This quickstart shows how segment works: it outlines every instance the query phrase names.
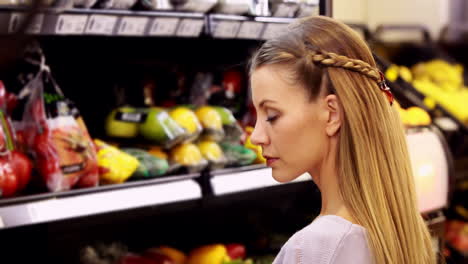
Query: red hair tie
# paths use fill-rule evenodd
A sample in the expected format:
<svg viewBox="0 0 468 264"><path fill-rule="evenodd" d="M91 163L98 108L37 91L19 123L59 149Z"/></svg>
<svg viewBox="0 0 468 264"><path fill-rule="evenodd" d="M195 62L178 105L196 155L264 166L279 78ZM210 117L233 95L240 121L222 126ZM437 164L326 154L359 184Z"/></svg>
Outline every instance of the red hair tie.
<svg viewBox="0 0 468 264"><path fill-rule="evenodd" d="M387 98L390 103L390 105L393 105L394 97L389 87L386 82L384 74L380 71L379 70L380 80L378 83L379 87L385 94Z"/></svg>

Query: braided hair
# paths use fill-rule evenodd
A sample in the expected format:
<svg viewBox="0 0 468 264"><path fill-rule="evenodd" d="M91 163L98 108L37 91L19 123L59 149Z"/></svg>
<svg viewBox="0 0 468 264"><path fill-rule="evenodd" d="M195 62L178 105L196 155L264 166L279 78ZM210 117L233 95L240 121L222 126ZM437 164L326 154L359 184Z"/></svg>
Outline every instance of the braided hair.
<svg viewBox="0 0 468 264"><path fill-rule="evenodd" d="M320 49L308 43L305 44L309 51L307 55L308 59L314 63L319 64L330 67L337 67L342 68L356 72L360 73L377 82L380 82L380 77L379 70L369 64L368 63L358 59L352 59L346 56L341 55L331 52L327 52Z"/></svg>

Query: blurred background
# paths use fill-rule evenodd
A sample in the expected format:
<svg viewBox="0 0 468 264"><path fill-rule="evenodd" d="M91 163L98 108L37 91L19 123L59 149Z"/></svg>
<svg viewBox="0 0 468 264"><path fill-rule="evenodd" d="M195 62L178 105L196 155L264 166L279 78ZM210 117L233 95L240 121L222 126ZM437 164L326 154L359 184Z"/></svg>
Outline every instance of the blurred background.
<svg viewBox="0 0 468 264"><path fill-rule="evenodd" d="M265 40L273 37L299 17L318 15L331 16L348 24L368 43L394 94L407 137L418 197L419 210L431 232L433 244L442 263L468 263L468 90L467 86L468 42L468 1L419 0L409 1L354 0L42 0L0 0L0 243L2 263L39 263L125 264L200 264L270 263L290 236L313 220L320 211L320 194L307 173L289 184L280 184L274 181L258 146L251 144L250 137L256 119L248 88L247 60Z"/></svg>

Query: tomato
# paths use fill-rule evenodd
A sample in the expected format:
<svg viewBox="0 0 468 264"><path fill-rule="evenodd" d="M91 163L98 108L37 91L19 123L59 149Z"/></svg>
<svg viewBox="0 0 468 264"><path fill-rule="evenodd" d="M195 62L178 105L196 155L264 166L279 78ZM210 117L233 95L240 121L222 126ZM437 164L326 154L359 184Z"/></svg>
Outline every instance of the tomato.
<svg viewBox="0 0 468 264"><path fill-rule="evenodd" d="M10 197L14 195L16 193L18 184L17 178L13 171L13 170L8 162L8 161L3 158L0 161L0 183L1 197Z"/></svg>
<svg viewBox="0 0 468 264"><path fill-rule="evenodd" d="M11 152L11 165L15 174L16 174L17 179L18 183L17 190L19 191L23 189L24 189L31 179L32 163L27 156L22 153L18 151L15 150Z"/></svg>

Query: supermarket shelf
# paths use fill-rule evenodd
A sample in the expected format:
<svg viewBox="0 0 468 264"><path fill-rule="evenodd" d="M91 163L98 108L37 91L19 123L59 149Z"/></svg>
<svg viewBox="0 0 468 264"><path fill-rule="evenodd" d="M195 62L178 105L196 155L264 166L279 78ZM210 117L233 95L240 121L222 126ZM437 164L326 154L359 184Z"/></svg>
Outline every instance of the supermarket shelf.
<svg viewBox="0 0 468 264"><path fill-rule="evenodd" d="M264 168L256 169L246 170L235 173L229 173L227 174L219 173L214 177L211 180L214 195L223 195L252 190L259 189L280 185L282 184L273 179L272 175L271 168L262 167ZM307 174L303 174L290 183L287 184L308 181L312 178Z"/></svg>
<svg viewBox="0 0 468 264"><path fill-rule="evenodd" d="M4 198L0 199L0 207L18 204L23 203L27 203L36 201L41 200L62 198L94 193L100 192L111 191L130 188L154 185L155 184L162 184L171 182L198 178L201 175L198 173L192 173L194 174L175 175L167 176L146 180L133 181L127 182L120 184L104 185L96 187L79 189L64 191L60 192L44 193L29 195L22 196L10 198Z"/></svg>
<svg viewBox="0 0 468 264"><path fill-rule="evenodd" d="M208 15L208 33L215 38L236 39L268 39L284 31L289 23L293 22L296 19L292 18L266 17L253 17L230 15L216 14Z"/></svg>
<svg viewBox="0 0 468 264"><path fill-rule="evenodd" d="M173 176L150 180L124 183L125 184L112 185L55 193L50 193L0 200L0 230L10 228L88 216L158 205L162 205L191 200L201 199L203 195L199 182L195 181L201 177L210 177L209 182L213 189L213 194L218 197L227 194L234 195L253 190L262 190L266 188L281 185L271 177L271 169L261 165L254 165L238 168L231 168L213 171L208 174L192 174ZM291 183L296 183L310 180L310 176L303 175ZM206 199L211 200L209 194Z"/></svg>
<svg viewBox="0 0 468 264"><path fill-rule="evenodd" d="M158 184L142 185L129 188L118 189L78 195L69 197L61 197L24 203L8 206L0 207L0 228L4 229L9 228L73 218L137 208L178 202L197 199L201 198L201 190L198 184L192 180L182 180Z"/></svg>
<svg viewBox="0 0 468 264"><path fill-rule="evenodd" d="M72 9L60 12L54 9L44 9L37 15L26 32L30 34L51 35L93 35L116 36L164 36L187 37L197 37L201 34L205 24L205 16L201 13L147 11L113 10L89 9ZM0 34L10 34L16 32L26 16L26 9L10 8L0 8Z"/></svg>
<svg viewBox="0 0 468 264"><path fill-rule="evenodd" d="M191 12L114 10L104 9L73 9L62 11L55 9L43 9L34 18L27 31L28 34L45 35L75 35L128 36L180 37L198 37L204 32L208 35L217 38L262 39L268 39L283 31L287 25L292 22L294 18L260 17L256 17L216 14L190 13ZM12 34L17 32L22 22L26 18L27 9L14 7L0 7L0 34Z"/></svg>

